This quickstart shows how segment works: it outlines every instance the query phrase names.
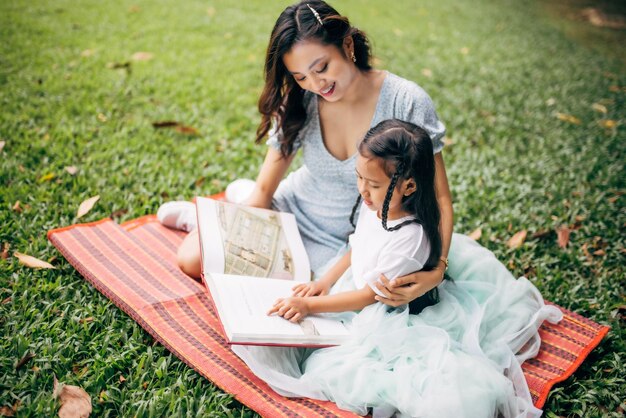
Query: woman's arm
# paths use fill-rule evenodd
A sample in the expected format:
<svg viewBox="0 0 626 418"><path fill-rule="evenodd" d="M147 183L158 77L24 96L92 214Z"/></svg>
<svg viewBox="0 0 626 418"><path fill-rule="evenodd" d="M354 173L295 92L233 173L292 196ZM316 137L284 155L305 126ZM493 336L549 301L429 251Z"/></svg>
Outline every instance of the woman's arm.
<svg viewBox="0 0 626 418"><path fill-rule="evenodd" d="M376 300L394 307L405 304L421 296L441 283L446 266L441 259L436 268L430 271L422 271L409 274L390 281L382 275L380 282L375 285L386 297L376 296ZM446 173L444 161L441 153L436 153L435 158L435 183L438 203L440 208L441 218L439 227L442 241L442 257L447 258L449 250L453 228L453 213L452 200Z"/></svg>
<svg viewBox="0 0 626 418"><path fill-rule="evenodd" d="M328 312L339 312L359 310L375 302L375 292L368 286L359 290L344 292L332 295L308 297L292 297L278 300L268 312L268 315L276 314L292 322L297 322L309 314Z"/></svg>
<svg viewBox="0 0 626 418"><path fill-rule="evenodd" d="M245 203L246 205L255 207L266 208L270 208L271 204L272 198L279 184L293 160L295 153L287 158L282 158L279 150L269 147L265 158L256 181L255 187L252 193Z"/></svg>

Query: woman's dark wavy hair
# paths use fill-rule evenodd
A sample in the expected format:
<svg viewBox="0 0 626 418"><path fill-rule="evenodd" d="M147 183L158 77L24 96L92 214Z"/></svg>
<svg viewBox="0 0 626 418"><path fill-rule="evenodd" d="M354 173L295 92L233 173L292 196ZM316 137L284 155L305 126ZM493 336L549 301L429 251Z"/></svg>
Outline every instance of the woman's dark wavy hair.
<svg viewBox="0 0 626 418"><path fill-rule="evenodd" d="M365 33L350 25L348 18L339 14L334 8L320 0L305 0L286 8L278 18L272 31L266 55L264 71L265 85L259 100L258 107L262 117L256 133L256 143L261 142L271 128L273 120L276 124L276 130L282 130L280 145L281 154L285 158L293 152L296 136L304 124L306 117L303 101L304 91L296 82L283 63L283 56L299 41L317 41L324 45L335 45L344 55L343 44L345 38L352 37L354 43L355 65L363 72L371 69L371 55L369 43ZM311 9L318 13L321 23L318 19Z"/></svg>
<svg viewBox="0 0 626 418"><path fill-rule="evenodd" d="M439 231L440 213L435 190L435 163L431 138L424 129L413 124L395 119L391 119L382 122L370 129L358 146L358 153L364 157L379 159L385 172L391 179L382 209L382 226L389 231L394 231L410 223L419 223L422 227L430 245L430 254L422 270L432 270L438 265L442 250L441 236ZM402 210L414 216L413 220L405 221L393 227L386 226L390 200L399 182L411 178L415 181L416 191L402 198ZM426 307L437 303L439 299L438 290L435 288L409 303L410 313L415 314L420 312ZM356 208L360 202L360 195L354 207Z"/></svg>

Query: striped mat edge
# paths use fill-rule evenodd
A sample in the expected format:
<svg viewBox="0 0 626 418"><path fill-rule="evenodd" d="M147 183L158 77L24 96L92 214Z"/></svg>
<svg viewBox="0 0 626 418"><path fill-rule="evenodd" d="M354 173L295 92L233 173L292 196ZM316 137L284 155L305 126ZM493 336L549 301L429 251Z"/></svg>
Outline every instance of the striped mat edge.
<svg viewBox="0 0 626 418"><path fill-rule="evenodd" d="M280 396L254 375L240 359L232 353L225 340L209 295L201 284L185 276L176 266L176 249L184 237L184 233L163 227L152 214L119 225L108 218L85 224L79 224L48 231L48 238L67 260L86 280L138 323L154 338L189 366L262 416L353 417L357 415L338 409L333 403L308 399L294 399ZM543 323L539 331L542 341L539 354L522 365L534 404L539 408L545 405L550 389L556 384L569 378L608 332L610 328L556 305L564 314L564 319L558 324Z"/></svg>

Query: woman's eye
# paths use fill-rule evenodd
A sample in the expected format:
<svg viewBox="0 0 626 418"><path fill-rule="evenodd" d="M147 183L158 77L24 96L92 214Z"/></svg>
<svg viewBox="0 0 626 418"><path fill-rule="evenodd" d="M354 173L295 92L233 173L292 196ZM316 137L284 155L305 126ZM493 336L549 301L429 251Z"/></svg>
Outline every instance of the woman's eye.
<svg viewBox="0 0 626 418"><path fill-rule="evenodd" d="M321 73L322 73L326 71L328 67L328 63L326 63L321 69L316 72Z"/></svg>
<svg viewBox="0 0 626 418"><path fill-rule="evenodd" d="M304 81L306 77L298 78L296 76L296 79L295 77L296 81L300 82Z"/></svg>

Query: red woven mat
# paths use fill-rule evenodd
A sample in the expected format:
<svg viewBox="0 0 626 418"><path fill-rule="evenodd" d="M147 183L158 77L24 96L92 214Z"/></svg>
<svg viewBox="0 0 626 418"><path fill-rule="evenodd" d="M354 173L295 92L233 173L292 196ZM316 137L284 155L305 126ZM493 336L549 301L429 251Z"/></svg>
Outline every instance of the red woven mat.
<svg viewBox="0 0 626 418"><path fill-rule="evenodd" d="M307 399L293 399L280 396L254 375L240 359L231 351L224 338L209 295L201 284L184 275L176 265L176 250L185 234L163 227L154 216L147 216L119 225L109 219L52 230L47 237L85 279L136 321L159 342L184 362L238 400L263 416L276 417L357 417L353 414L340 410L333 403ZM561 308L565 318L557 325L546 323L540 329L542 344L539 356L524 363L523 368L535 405L541 408L545 402L550 389L556 383L567 379L607 333L609 328Z"/></svg>

